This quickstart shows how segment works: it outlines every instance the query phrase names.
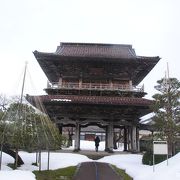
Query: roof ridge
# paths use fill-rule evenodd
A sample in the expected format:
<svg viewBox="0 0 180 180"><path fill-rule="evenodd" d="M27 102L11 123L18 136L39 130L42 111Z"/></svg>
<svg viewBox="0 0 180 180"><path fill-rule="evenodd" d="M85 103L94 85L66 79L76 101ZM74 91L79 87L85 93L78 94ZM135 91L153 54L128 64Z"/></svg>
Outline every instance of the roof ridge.
<svg viewBox="0 0 180 180"><path fill-rule="evenodd" d="M127 47L132 48L132 45L128 44L117 44L103 43L88 43L74 42L61 42L60 44L61 48L63 46L106 46L113 47L111 46L123 47Z"/></svg>

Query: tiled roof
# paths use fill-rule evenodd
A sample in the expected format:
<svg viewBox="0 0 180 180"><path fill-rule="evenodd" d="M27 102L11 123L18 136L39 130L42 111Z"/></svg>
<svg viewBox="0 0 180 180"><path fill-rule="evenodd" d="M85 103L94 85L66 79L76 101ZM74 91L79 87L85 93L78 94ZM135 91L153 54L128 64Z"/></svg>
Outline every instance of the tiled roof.
<svg viewBox="0 0 180 180"><path fill-rule="evenodd" d="M34 103L33 102L38 100L44 103L47 102L54 102L76 104L94 104L111 105L123 105L142 106L147 106L151 105L153 101L147 99L141 98L120 97L113 97L95 96L86 96L68 95L43 95L41 96L28 96L27 99L30 103Z"/></svg>
<svg viewBox="0 0 180 180"><path fill-rule="evenodd" d="M59 47L58 45L56 52L54 53L63 56L83 57L95 57L112 58L123 58L127 59L136 58L136 55L134 50L131 45L117 44L102 44L84 43L61 43Z"/></svg>
<svg viewBox="0 0 180 180"><path fill-rule="evenodd" d="M64 74L60 71L63 70L64 65L70 66L70 62L78 63L76 64L81 66L82 63L92 63L94 67L97 61L100 64L105 65L106 70L108 65L106 62L110 62L111 65L116 63L116 67L121 71L126 66L126 72L131 72L131 78L133 85L138 85L143 79L152 69L157 63L160 59L159 56L150 57L142 56L137 56L134 50L131 45L117 44L103 44L81 43L61 43L57 48L56 53L48 53L36 51L33 52L42 69L45 73L47 77L50 82L59 82L59 74ZM69 74L74 74L75 68L73 72L72 70ZM79 76L83 70L80 68ZM113 68L111 73L113 76ZM110 71L108 70L106 73ZM122 78L124 77L119 77Z"/></svg>

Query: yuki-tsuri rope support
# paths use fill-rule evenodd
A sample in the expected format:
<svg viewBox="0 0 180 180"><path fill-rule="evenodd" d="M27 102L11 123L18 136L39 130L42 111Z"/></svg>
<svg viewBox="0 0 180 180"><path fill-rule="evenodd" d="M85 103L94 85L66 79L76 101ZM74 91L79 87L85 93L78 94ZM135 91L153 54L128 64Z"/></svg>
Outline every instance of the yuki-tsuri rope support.
<svg viewBox="0 0 180 180"><path fill-rule="evenodd" d="M41 113L37 113L38 110L33 107L26 102L25 102L23 94L24 93L25 79L26 73L30 73L27 68L27 62L26 64L23 79L23 86L21 91L21 95L19 101L11 104L7 110L0 125L4 123L3 131L1 131L2 135L0 138L1 147L0 162L0 167L1 169L2 157L2 147L5 142L10 144L11 148L15 148L16 157L15 160L15 169L17 166L19 149L21 148L39 151L39 155L38 159L39 163L39 170L41 170L41 154L42 148L48 149L48 154L47 169L49 169L50 163L50 152L51 148L57 148L57 142L60 141L60 138L57 127L52 123L48 115L44 106L39 98L35 98L36 107L42 111ZM36 161L37 163L37 156Z"/></svg>
<svg viewBox="0 0 180 180"><path fill-rule="evenodd" d="M1 171L2 161L2 154L4 142L5 132L5 128L6 130L7 126L5 122L2 121L4 121L5 113L4 113L2 117L2 119L0 119L0 126L3 126L1 127L2 129L2 134L0 134L1 139L0 146L0 169Z"/></svg>

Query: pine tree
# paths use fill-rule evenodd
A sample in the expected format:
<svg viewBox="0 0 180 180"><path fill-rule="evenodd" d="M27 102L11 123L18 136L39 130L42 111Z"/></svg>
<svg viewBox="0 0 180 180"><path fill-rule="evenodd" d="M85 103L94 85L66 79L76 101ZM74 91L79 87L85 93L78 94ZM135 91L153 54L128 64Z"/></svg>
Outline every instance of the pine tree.
<svg viewBox="0 0 180 180"><path fill-rule="evenodd" d="M168 152L170 156L174 155L175 151L175 143L177 138L180 134L180 110L179 112L180 104L180 82L175 78L170 78L168 79L164 78L162 79L157 81L157 86L154 88L160 92L156 94L152 97L156 100L153 107L155 115L154 118L154 122L155 122L154 126L156 130L156 136L157 136L163 140L167 140L168 144Z"/></svg>
<svg viewBox="0 0 180 180"><path fill-rule="evenodd" d="M21 158L18 154L18 150L22 149L27 151L40 150L60 149L61 145L65 143L65 139L59 134L59 131L55 124L49 119L47 115L43 114L38 114L33 107L30 106L26 104L16 103L12 103L9 107L5 113L5 116L1 119L0 124L0 135L4 139L0 138L2 146L4 147L8 147L7 146L9 147L3 150L7 153L11 151L11 156L15 158L15 168L20 165L24 163L23 162Z"/></svg>

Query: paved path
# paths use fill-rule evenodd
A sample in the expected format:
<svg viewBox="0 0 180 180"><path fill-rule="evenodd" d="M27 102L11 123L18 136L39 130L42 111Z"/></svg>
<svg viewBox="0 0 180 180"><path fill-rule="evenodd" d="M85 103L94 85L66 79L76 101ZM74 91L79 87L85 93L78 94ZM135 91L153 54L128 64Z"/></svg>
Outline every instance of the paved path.
<svg viewBox="0 0 180 180"><path fill-rule="evenodd" d="M83 162L85 163L81 163L79 169L76 174L73 180L124 180L119 176L115 173L115 171L109 166L110 165L106 163L92 162Z"/></svg>
<svg viewBox="0 0 180 180"><path fill-rule="evenodd" d="M63 150L56 151L56 152L69 153L79 154L84 155L91 159L96 160L97 160L104 157L105 156L113 155L126 154L131 154L130 152L118 151L114 151L113 153L109 153L104 151L100 151L96 152L91 150L81 150L77 152L75 152L72 150L63 149Z"/></svg>

